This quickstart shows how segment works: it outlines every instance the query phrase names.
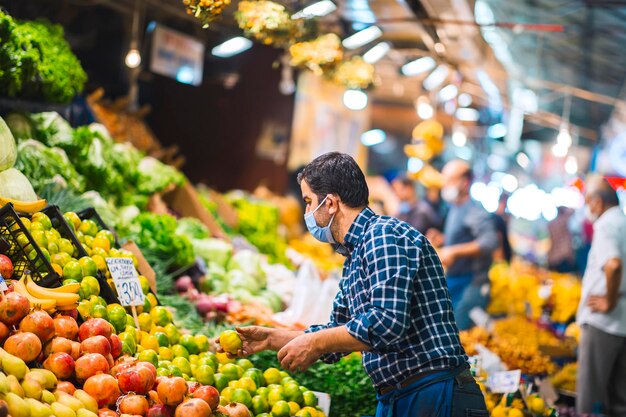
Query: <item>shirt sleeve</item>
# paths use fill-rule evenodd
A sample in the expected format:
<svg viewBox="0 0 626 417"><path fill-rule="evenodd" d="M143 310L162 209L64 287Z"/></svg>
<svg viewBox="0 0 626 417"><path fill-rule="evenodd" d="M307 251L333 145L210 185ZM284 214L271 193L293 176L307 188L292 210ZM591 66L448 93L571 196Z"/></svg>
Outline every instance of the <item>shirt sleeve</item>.
<svg viewBox="0 0 626 417"><path fill-rule="evenodd" d="M410 325L410 316L411 300L414 288L413 279L417 269L410 268L406 244L401 241L405 238L398 238L391 233L383 231L380 235L366 244L366 275L371 284L369 296L369 307L365 313L358 314L346 323L346 328L351 335L376 351L383 352L392 349L394 344L403 338ZM419 258L419 254L412 254L415 263ZM418 249L413 245L414 250Z"/></svg>
<svg viewBox="0 0 626 417"><path fill-rule="evenodd" d="M467 225L478 243L482 254L490 254L498 248L499 244L499 238L496 229L494 220L491 214L476 206L465 219Z"/></svg>
<svg viewBox="0 0 626 417"><path fill-rule="evenodd" d="M305 328L305 333L310 333L336 327L343 325L349 321L349 312L345 298L343 289L340 285L340 289L335 297L333 303L333 309L331 313L330 321L328 323L319 325L313 325L306 329ZM336 362L343 357L347 355L347 353L330 353L324 355L320 358L323 362L330 363Z"/></svg>
<svg viewBox="0 0 626 417"><path fill-rule="evenodd" d="M601 266L604 267L609 260L615 258L621 258L619 246L620 238L620 228L617 228L608 223L604 223L594 231L593 244L596 246Z"/></svg>

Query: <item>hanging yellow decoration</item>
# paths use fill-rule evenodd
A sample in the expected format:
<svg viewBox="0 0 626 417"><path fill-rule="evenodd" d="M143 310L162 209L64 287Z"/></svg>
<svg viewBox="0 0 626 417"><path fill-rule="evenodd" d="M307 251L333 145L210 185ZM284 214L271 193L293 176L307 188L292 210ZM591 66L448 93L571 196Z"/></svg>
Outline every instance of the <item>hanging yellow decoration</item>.
<svg viewBox="0 0 626 417"><path fill-rule="evenodd" d="M303 32L303 24L302 20L293 20L283 5L270 1L261 0L259 1L247 1L243 0L238 5L238 10L234 15L239 26L249 38L251 37L267 45L282 46L287 46Z"/></svg>
<svg viewBox="0 0 626 417"><path fill-rule="evenodd" d="M186 12L201 21L203 28L207 28L210 22L215 20L231 2L231 0L183 0L183 3L186 7Z"/></svg>
<svg viewBox="0 0 626 417"><path fill-rule="evenodd" d="M291 59L291 65L299 67L306 67L318 75L322 75L325 69L331 68L339 62L343 57L343 52L340 38L335 34L327 34L319 37L312 41L306 42L300 42L293 45L289 48Z"/></svg>
<svg viewBox="0 0 626 417"><path fill-rule="evenodd" d="M365 89L373 85L375 72L374 66L366 62L360 56L356 56L348 60L343 62L337 66L337 68L332 77L333 81L349 89Z"/></svg>

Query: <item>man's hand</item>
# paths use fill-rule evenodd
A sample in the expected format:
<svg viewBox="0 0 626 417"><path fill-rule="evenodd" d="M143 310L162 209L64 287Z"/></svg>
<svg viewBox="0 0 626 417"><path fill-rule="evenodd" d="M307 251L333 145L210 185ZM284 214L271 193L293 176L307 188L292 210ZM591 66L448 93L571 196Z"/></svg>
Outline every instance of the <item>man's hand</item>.
<svg viewBox="0 0 626 417"><path fill-rule="evenodd" d="M445 268L448 268L455 262L456 258L456 254L454 250L450 247L442 247L444 248L440 248L437 252L439 257L442 264Z"/></svg>
<svg viewBox="0 0 626 417"><path fill-rule="evenodd" d="M281 364L281 367L289 371L304 371L310 367L315 362L319 359L322 354L316 343L316 333L307 333L299 336L287 343L278 353L277 357Z"/></svg>
<svg viewBox="0 0 626 417"><path fill-rule="evenodd" d="M426 232L426 236L427 238L433 246L437 248L443 246L444 242L444 236L439 230L432 228Z"/></svg>
<svg viewBox="0 0 626 417"><path fill-rule="evenodd" d="M602 313L607 313L611 311L616 306L609 302L608 296L590 296L588 299L587 304L593 312Z"/></svg>
<svg viewBox="0 0 626 417"><path fill-rule="evenodd" d="M235 356L227 352L227 355L231 358L248 356L262 351L270 349L270 338L273 329L259 326L251 326L238 328L235 329L239 335L243 343L242 347ZM225 353L219 344L219 336L216 340L218 347L217 351L221 353Z"/></svg>

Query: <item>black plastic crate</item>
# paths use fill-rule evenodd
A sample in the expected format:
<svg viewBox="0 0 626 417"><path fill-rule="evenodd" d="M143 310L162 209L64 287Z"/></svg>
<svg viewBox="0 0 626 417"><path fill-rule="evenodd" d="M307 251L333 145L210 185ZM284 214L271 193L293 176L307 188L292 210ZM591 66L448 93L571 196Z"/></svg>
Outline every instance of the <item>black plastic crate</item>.
<svg viewBox="0 0 626 417"><path fill-rule="evenodd" d="M77 250L77 254L76 258L79 259L88 255L85 249L80 242L71 227L67 223L61 211L58 206L47 206L42 212L47 215L50 219L54 228L57 230L62 237L68 239ZM100 286L100 296L108 303L117 303L119 302L113 291L108 284L105 275L100 271L98 271L96 277Z"/></svg>
<svg viewBox="0 0 626 417"><path fill-rule="evenodd" d="M115 244L116 248L120 248L119 240L116 231L105 223L97 212L93 207L89 207L76 213L81 220L85 220L87 219L92 220L102 229L106 229L110 231L113 235L115 239Z"/></svg>
<svg viewBox="0 0 626 417"><path fill-rule="evenodd" d="M13 278L19 279L23 274L25 270L31 270L32 278L39 285L50 288L61 286L61 279L42 252L30 233L24 225L14 208L11 202L0 208L0 238L9 244L9 248L5 251L5 255L9 257L13 263L14 269ZM21 233L25 236L21 239L21 244L17 242ZM35 250L34 259L30 259L28 255L32 253Z"/></svg>

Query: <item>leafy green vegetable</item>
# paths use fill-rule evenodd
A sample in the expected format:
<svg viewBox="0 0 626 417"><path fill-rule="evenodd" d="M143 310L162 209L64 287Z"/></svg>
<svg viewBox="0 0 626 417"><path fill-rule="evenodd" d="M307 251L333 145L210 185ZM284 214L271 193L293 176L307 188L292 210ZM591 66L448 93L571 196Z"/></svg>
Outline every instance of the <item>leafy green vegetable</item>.
<svg viewBox="0 0 626 417"><path fill-rule="evenodd" d="M139 164L139 178L138 187L139 191L145 194L151 194L162 191L171 185L183 185L186 181L184 175L174 168L161 162L154 158L150 157L144 157Z"/></svg>
<svg viewBox="0 0 626 417"><path fill-rule="evenodd" d="M356 417L370 415L374 415L377 403L376 394L371 381L364 368L359 354L352 354L331 365L319 361L314 364L305 372L298 372L293 374L293 378L301 385L315 391L329 393L331 397L331 408L329 417ZM275 352L266 351L253 355L249 358L257 368L262 369L273 367L280 368Z"/></svg>
<svg viewBox="0 0 626 417"><path fill-rule="evenodd" d="M198 219L189 217L185 217L178 220L177 233L182 234L187 236L191 239L203 239L208 238L210 234L206 226Z"/></svg>
<svg viewBox="0 0 626 417"><path fill-rule="evenodd" d="M233 248L231 244L223 240L211 238L204 239L192 239L192 243L195 253L203 259L204 259L207 264L212 264L218 266L223 269L225 268L233 252Z"/></svg>
<svg viewBox="0 0 626 417"><path fill-rule="evenodd" d="M69 103L73 97L82 92L87 77L79 61L73 53L64 37L63 28L59 25L55 25L42 21L29 21L19 22L0 9L0 95L19 98L39 100L55 103Z"/></svg>

